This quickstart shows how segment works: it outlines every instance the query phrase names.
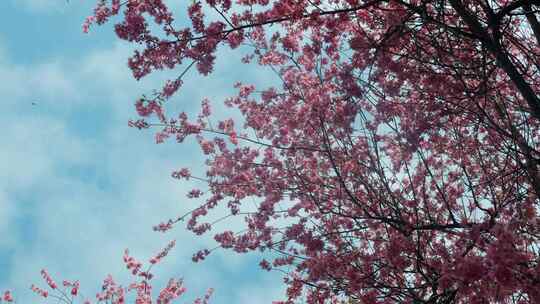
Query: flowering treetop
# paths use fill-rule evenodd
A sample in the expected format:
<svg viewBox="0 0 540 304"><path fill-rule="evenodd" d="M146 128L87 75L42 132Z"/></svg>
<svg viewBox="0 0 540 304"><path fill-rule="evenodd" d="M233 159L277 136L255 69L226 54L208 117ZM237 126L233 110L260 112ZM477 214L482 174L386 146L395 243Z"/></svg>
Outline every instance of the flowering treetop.
<svg viewBox="0 0 540 304"><path fill-rule="evenodd" d="M103 24L115 15L121 15L114 28L119 38L141 46L127 61L136 80L161 69L179 69L178 77L167 82L159 93L135 101L141 119L129 123L138 128L162 126L157 135L158 142L172 136L180 142L187 136L195 136L208 159L206 177L193 176L187 168L172 173L175 178L198 178L207 182L207 189L194 189L188 196L205 202L188 215L188 228L200 235L212 229L207 214L218 205L228 206L232 217L242 217L246 223L245 231L221 231L214 235L220 246L240 252L270 250L280 255L272 261L261 261L264 269L286 269L287 303L304 296L308 303L321 303L345 297L364 303L532 303L540 301L539 221L540 167L540 24L537 18L540 1L516 0L471 1L453 0L428 1L416 0L236 0L206 0L186 3L189 20L177 20L162 0L101 0L83 27L86 32L93 23ZM203 75L211 74L220 44L233 48L249 44L253 51L243 59L277 71L282 87L257 88L249 84L237 83L238 95L226 100L226 105L240 109L245 125L237 127L232 119L210 125L211 105L205 99L200 116L191 119L184 113L165 113L163 105L183 84L185 72L194 67ZM166 231L185 216L156 225L155 230ZM255 211L243 202L252 198L258 203ZM193 259L202 260L210 251L202 250Z"/></svg>

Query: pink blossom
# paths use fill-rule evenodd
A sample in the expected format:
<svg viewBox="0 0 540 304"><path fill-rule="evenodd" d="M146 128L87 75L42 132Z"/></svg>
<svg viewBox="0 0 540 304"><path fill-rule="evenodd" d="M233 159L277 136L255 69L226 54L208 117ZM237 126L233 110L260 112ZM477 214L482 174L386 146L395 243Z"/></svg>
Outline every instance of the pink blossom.
<svg viewBox="0 0 540 304"><path fill-rule="evenodd" d="M221 46L234 50L244 43L251 47L242 62L255 61L259 68L274 71L278 85L256 90L253 84L236 83L237 95L225 98L225 106L237 109L241 117L221 119L214 128L208 100L204 99L201 112L193 122L186 113L169 113L176 120L166 120L164 104L177 89L177 83L169 82L151 98L143 97L134 104L139 115L147 120L156 117L164 128L157 131L157 142L173 135L179 143L194 135L205 157L206 174L195 178L186 168L172 173L172 177L206 182L204 201L201 190L188 191L188 197L199 203L188 216L187 228L198 235L217 229L214 238L220 246L241 253L258 250L276 252L281 255L261 262L263 269L286 268L284 283L287 288L285 304L304 299L308 304L337 303L341 295L366 303L453 301L457 303L510 302L538 302L539 255L532 245L538 243L538 225L540 112L539 42L535 16L522 14L536 5L523 2L496 1L451 1L442 6L430 1L335 1L329 4L319 1L255 0L195 2L187 7L188 24L178 29L166 4L159 0L135 0L124 3L101 1L83 27L109 20L112 15L123 13L115 28L117 36L139 46L127 62L136 80L159 70L179 68L177 82L184 76L186 63L192 63L203 76L211 75ZM236 231L220 230L209 212L223 206L232 213L224 220L237 220L244 226ZM142 304L150 300L145 283L138 282L132 286ZM166 232L179 220L167 220L153 229ZM131 259L127 266L138 275L149 276ZM205 248L192 256L194 261L203 260L211 251ZM173 296L176 289L163 291L163 303ZM150 124L136 121L129 124L144 129Z"/></svg>

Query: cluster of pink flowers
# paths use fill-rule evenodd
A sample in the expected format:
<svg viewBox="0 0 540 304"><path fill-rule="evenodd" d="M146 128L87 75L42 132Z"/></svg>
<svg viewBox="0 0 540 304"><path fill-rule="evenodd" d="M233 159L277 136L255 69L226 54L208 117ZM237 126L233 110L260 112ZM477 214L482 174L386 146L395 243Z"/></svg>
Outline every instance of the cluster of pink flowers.
<svg viewBox="0 0 540 304"><path fill-rule="evenodd" d="M74 296L77 296L79 291L79 285L80 285L78 280L73 282L68 281L64 280L63 282L63 286L66 287L70 287L71 289L70 294Z"/></svg>
<svg viewBox="0 0 540 304"><path fill-rule="evenodd" d="M3 301L7 303L12 303L14 300L10 291L4 291L3 295L0 298L0 304Z"/></svg>
<svg viewBox="0 0 540 304"><path fill-rule="evenodd" d="M125 249L123 257L123 260L127 269L131 271L133 275L137 275L139 272L142 266L142 262L138 261L133 257L129 255L129 250L127 249Z"/></svg>
<svg viewBox="0 0 540 304"><path fill-rule="evenodd" d="M54 281L50 276L48 272L44 269L42 269L41 272L41 274L43 278L51 289L55 289L57 288L57 284Z"/></svg>
<svg viewBox="0 0 540 304"><path fill-rule="evenodd" d="M130 256L127 250L126 250L123 258L127 268L135 276L136 280L125 287L116 283L110 274L104 280L100 292L96 294L96 303L126 304L126 294L131 291L135 291L135 304L152 304L152 303L165 304L171 303L175 299L181 296L186 290L182 284L182 280L171 279L168 284L161 290L154 302L151 291L152 291L151 281L154 276L150 272L150 268L164 258L175 245L175 241L171 241L167 246L160 251L157 255L150 259L150 266L147 271L141 271L142 263ZM65 289L61 290L46 270L42 270L41 273L44 280L47 284L50 292L34 285L30 289L42 298L54 298L56 301L68 304L73 304L76 298L81 298L83 304L92 304L90 300L81 297L79 281L71 281L63 280L62 285ZM6 291L0 300L9 303L14 301L10 292ZM211 291L204 296L204 304L208 301ZM200 297L194 303L200 303Z"/></svg>
<svg viewBox="0 0 540 304"><path fill-rule="evenodd" d="M186 289L182 286L183 281L181 280L177 280L171 279L168 283L166 287L161 291L157 299L156 303L159 304L168 304L174 299L178 297L185 292Z"/></svg>
<svg viewBox="0 0 540 304"><path fill-rule="evenodd" d="M184 179L188 180L191 175L190 170L186 168L183 168L178 171L174 171L172 174L172 177L176 179Z"/></svg>
<svg viewBox="0 0 540 304"><path fill-rule="evenodd" d="M170 219L166 222L162 222L159 224L153 227L153 230L156 231L165 232L171 229L172 229L174 222Z"/></svg>
<svg viewBox="0 0 540 304"><path fill-rule="evenodd" d="M139 119L134 121L133 120L129 120L128 122L128 126L130 127L134 127L138 129L145 129L149 128L150 125L143 119Z"/></svg>
<svg viewBox="0 0 540 304"><path fill-rule="evenodd" d="M45 290L42 289L38 287L33 284L31 286L31 290L38 295L44 298L47 298L49 293Z"/></svg>
<svg viewBox="0 0 540 304"><path fill-rule="evenodd" d="M193 304L208 304L210 298L213 293L214 290L211 288L209 289L208 289L204 297L202 298L197 298L194 302Z"/></svg>
<svg viewBox="0 0 540 304"><path fill-rule="evenodd" d="M96 294L96 298L98 302L110 301L114 304L125 304L125 289L118 285L116 283L111 275L108 275L103 282L102 288L102 292Z"/></svg>
<svg viewBox="0 0 540 304"><path fill-rule="evenodd" d="M177 241L173 240L160 252L155 256L150 259L149 261L151 264L155 264L157 263L167 255L171 249L175 246L176 242Z"/></svg>

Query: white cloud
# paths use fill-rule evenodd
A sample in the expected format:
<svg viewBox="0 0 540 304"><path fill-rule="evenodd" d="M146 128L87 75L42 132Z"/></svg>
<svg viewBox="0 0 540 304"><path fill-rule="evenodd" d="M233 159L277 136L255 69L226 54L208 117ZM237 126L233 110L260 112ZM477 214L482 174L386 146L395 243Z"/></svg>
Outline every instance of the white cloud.
<svg viewBox="0 0 540 304"><path fill-rule="evenodd" d="M16 212L15 206L9 202L9 199L7 194L4 190L0 190L0 235L2 235L2 238L0 238L0 248L9 248L13 246L16 239L16 237L10 230L13 224L13 217L15 216Z"/></svg>
<svg viewBox="0 0 540 304"><path fill-rule="evenodd" d="M0 52L0 95L4 98L3 103L11 107L22 108L29 109L32 103L43 105L45 100L48 107L54 109L65 107L71 108L74 102L80 100L80 96L76 92L74 82L65 71L66 68L59 62L46 62L33 66L16 65L9 63L6 55ZM59 102L58 100L64 100L69 102Z"/></svg>
<svg viewBox="0 0 540 304"><path fill-rule="evenodd" d="M0 167L4 168L0 172L0 179L4 181L0 187L11 191L18 191L25 188L40 187L39 183L55 177L55 171L62 167L69 168L69 166L84 164L88 159L88 154L81 140L68 134L65 125L57 120L45 116L13 117L2 117L4 125L4 135L7 137L0 152Z"/></svg>
<svg viewBox="0 0 540 304"><path fill-rule="evenodd" d="M240 289L236 290L235 295L235 303L241 304L264 303L270 303L274 301L282 300L284 299L285 291L282 284L276 284L276 282L279 282L279 276L269 274L262 280L253 284L247 285L249 286L244 286Z"/></svg>
<svg viewBox="0 0 540 304"><path fill-rule="evenodd" d="M49 12L58 11L65 7L71 1L67 0L10 0L18 6L20 6L33 12Z"/></svg>
<svg viewBox="0 0 540 304"><path fill-rule="evenodd" d="M203 164L196 146L174 144L154 145L150 132L139 132L126 126L126 120L133 112L131 105L134 98L159 86L165 78L175 74L167 71L139 82L133 80L125 62L131 51L125 44L117 43L110 49L92 51L81 59L46 60L32 67L10 62L10 58L0 52L0 93L7 101L8 107L15 110L0 115L4 125L3 133L6 137L0 154L0 234L14 236L0 240L0 248L13 246L16 254L7 284L16 288L20 303L30 303L36 300L26 289L31 282L40 282L39 269L47 266L53 274L64 274L57 279L81 279L85 290L92 291L109 272L122 278L128 277L121 261L122 250L128 246L136 257L147 259L171 239L177 239L177 247L157 271L162 280L172 276L185 275L187 285L198 294L208 287L218 287L217 294L233 294L227 275L248 269L253 273L254 259L220 249L202 264L191 264L191 255L198 249L212 247L215 243L210 236L200 238L185 230L182 223L170 233L164 235L152 231L150 226L194 208L193 202L184 197L192 185L170 179L170 171L188 165L196 168ZM185 83L196 89L183 91L175 99L174 109L196 111L199 100L210 91L194 85L203 82L205 88L212 88L210 97L220 105L224 97L234 92L232 81L227 72L235 62L228 60L220 64L216 78L204 78L191 73ZM250 303L266 303L265 292L281 285L279 280L263 282L266 288L255 289ZM238 218L226 223L227 227L239 230L244 222ZM249 295L238 291L235 295L247 303ZM238 290L250 290L255 285L237 285ZM100 120L89 115L100 113L108 118ZM95 127L92 123L99 124L102 131L92 133ZM74 127L70 121L78 120L82 126ZM21 233L9 233L24 225ZM29 218L23 221L19 220L21 213ZM73 113L89 113L80 118ZM38 104L32 107L30 102L37 99ZM247 276L246 281L256 284Z"/></svg>

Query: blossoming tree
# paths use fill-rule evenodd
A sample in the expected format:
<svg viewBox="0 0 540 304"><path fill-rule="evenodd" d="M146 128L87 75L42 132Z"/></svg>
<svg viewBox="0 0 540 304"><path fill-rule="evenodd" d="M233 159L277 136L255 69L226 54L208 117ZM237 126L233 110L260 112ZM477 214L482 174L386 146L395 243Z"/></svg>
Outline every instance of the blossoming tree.
<svg viewBox="0 0 540 304"><path fill-rule="evenodd" d="M176 20L164 0L101 0L83 27L86 32L94 23L103 24L116 15L115 30L119 38L140 45L128 62L136 80L161 69L178 69L178 77L167 82L159 93L135 101L140 118L129 123L138 128L158 127L157 142L173 137L181 143L188 135L196 137L207 160L206 177L193 176L187 168L173 172L174 179L202 178L207 188L193 190L189 196L202 203L187 216L187 227L199 235L211 230L211 210L222 204L230 209L230 218L245 221L245 231L217 231L214 238L221 246L239 252L258 250L273 252L271 260L260 261L263 269L280 269L285 272L286 304L304 297L308 303L324 303L344 298L360 303L540 303L540 219L538 215L540 187L540 24L538 20L540 1L530 0L236 0L197 0L184 3L189 20ZM210 125L211 104L205 99L200 116L191 118L184 113L167 113L163 106L183 84L185 72L194 67L203 75L211 75L220 44L234 49L247 44L251 49L243 60L274 69L282 81L281 86L257 88L249 84L237 84L239 94L225 101L228 106L241 110L244 120L240 127L231 119ZM154 228L164 232L185 217L181 216L162 223ZM211 251L203 250L194 255L194 260L201 260ZM244 203L248 199L258 202L255 211Z"/></svg>

